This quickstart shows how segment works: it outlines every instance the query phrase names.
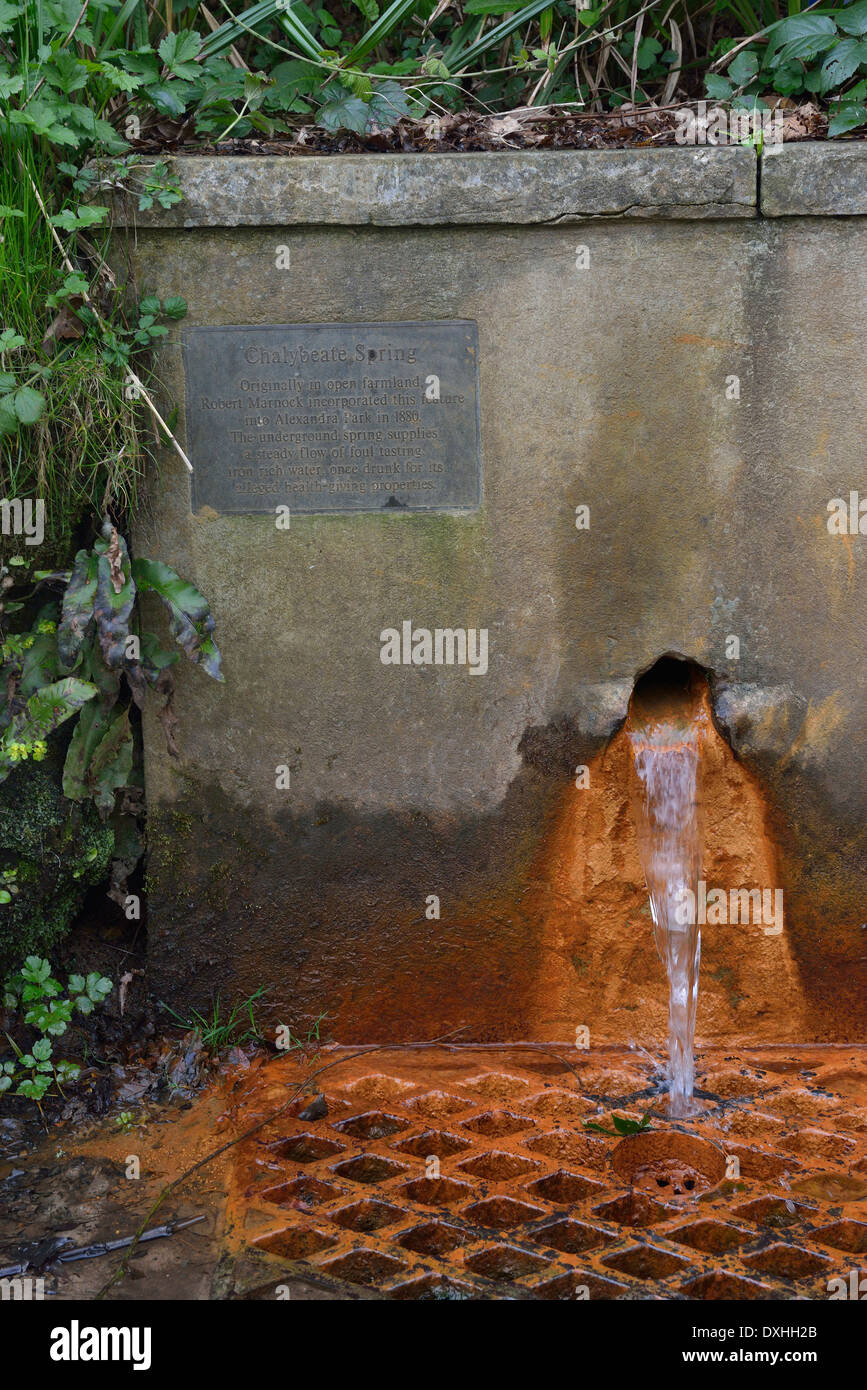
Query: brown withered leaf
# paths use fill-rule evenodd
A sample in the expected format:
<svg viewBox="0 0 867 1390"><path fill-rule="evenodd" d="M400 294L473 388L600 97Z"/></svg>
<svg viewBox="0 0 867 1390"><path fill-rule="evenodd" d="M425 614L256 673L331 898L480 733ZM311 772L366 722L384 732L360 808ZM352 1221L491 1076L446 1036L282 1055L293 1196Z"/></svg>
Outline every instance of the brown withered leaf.
<svg viewBox="0 0 867 1390"><path fill-rule="evenodd" d="M157 710L157 716L163 726L168 753L173 757L180 757L179 750L175 741L174 734L179 725L179 721L173 709L174 683L170 670L166 667L161 671L154 688L157 694L165 696L163 705Z"/></svg>
<svg viewBox="0 0 867 1390"><path fill-rule="evenodd" d="M110 569L110 579L115 593L120 593L124 587L123 558L117 529L112 526L110 543L106 553Z"/></svg>
<svg viewBox="0 0 867 1390"><path fill-rule="evenodd" d="M73 296L63 304L44 335L42 342L43 349L51 355L55 352L58 340L74 340L80 338L84 331L84 326L75 313L75 309L81 307L85 300L80 296Z"/></svg>

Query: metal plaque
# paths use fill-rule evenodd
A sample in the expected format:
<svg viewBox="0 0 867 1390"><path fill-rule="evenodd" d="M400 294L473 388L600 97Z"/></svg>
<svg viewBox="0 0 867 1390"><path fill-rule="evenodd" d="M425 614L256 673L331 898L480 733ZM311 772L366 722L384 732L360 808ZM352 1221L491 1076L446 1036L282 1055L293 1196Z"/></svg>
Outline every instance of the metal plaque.
<svg viewBox="0 0 867 1390"><path fill-rule="evenodd" d="M193 465L192 500L194 511L206 506L220 513L273 513L280 504L297 513L470 509L479 505L481 472L478 391L478 340L475 322L462 321L202 327L189 328L184 335L188 451Z"/></svg>

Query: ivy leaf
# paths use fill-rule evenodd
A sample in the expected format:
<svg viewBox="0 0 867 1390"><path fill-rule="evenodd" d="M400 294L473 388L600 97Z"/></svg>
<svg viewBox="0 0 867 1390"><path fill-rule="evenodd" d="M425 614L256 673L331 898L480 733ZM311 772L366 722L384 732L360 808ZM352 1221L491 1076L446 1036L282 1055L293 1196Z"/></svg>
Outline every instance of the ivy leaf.
<svg viewBox="0 0 867 1390"><path fill-rule="evenodd" d="M330 131L345 129L360 134L365 134L369 113L368 104L359 98L342 92L338 97L322 106L317 115L316 124Z"/></svg>
<svg viewBox="0 0 867 1390"><path fill-rule="evenodd" d="M705 78L705 88L708 97L716 101L724 101L730 99L734 90L732 81L720 74L708 73Z"/></svg>
<svg viewBox="0 0 867 1390"><path fill-rule="evenodd" d="M368 128L375 127L382 129L387 129L394 125L404 116L409 115L409 108L404 90L397 82L388 81L375 86L368 105Z"/></svg>
<svg viewBox="0 0 867 1390"><path fill-rule="evenodd" d="M739 87L745 87L756 75L759 68L759 60L757 55L754 51L745 50L737 55L728 68L728 77Z"/></svg>

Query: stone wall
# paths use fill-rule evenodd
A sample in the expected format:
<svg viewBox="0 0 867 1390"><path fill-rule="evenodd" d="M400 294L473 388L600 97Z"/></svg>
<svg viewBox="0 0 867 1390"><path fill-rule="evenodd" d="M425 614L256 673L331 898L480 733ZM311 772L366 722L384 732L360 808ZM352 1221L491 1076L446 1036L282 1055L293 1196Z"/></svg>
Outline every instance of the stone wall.
<svg viewBox="0 0 867 1390"><path fill-rule="evenodd" d="M866 985L864 536L828 532L828 502L862 487L867 360L867 146L784 145L757 161L748 148L402 156L177 158L185 200L169 211L127 215L116 246L143 291L185 295L189 316L161 353L160 371L184 433L182 333L195 326L467 319L478 326L482 469L481 506L460 511L298 515L281 531L271 516L192 512L189 474L175 454L166 451L134 543L189 576L211 599L224 660L223 687L190 668L178 671L181 758L171 759L153 711L144 722L149 815L148 932L157 992L174 1004L240 995L267 983L272 1018L298 1025L326 1011L330 1035L343 1041L421 1038L463 1027L462 1039L572 1038L579 1023L610 1039L660 1040L666 985L653 949L620 760L609 755L636 676L664 653L684 654L708 670L718 726L737 758L725 785L743 786L762 864L772 863L787 906L778 959L756 927L706 932L698 1036L793 1041L858 1037ZM379 634L410 619L415 626L488 629L489 669L382 665ZM750 867L725 849L736 836L740 794L725 794L712 836L716 882ZM582 817L599 841L562 834L563 817ZM583 874L550 859L568 844L586 860ZM574 787L574 768L591 767L589 788ZM276 766L291 769L289 790L275 787ZM440 896L440 920L426 917L428 895ZM278 268L277 247L289 247L290 269Z"/></svg>

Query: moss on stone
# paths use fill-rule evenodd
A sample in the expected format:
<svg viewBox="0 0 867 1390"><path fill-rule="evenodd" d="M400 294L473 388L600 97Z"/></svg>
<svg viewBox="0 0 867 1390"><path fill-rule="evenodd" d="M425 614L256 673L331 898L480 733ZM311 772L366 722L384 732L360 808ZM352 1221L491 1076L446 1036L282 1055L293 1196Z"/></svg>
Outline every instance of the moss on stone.
<svg viewBox="0 0 867 1390"><path fill-rule="evenodd" d="M30 952L47 956L54 944L68 933L88 886L98 882L106 875L114 846L114 831L101 821L92 803L76 804L62 794L60 765L54 761L41 764L24 763L0 787L0 869L15 870L18 890L8 905L0 905L0 975L15 969Z"/></svg>

